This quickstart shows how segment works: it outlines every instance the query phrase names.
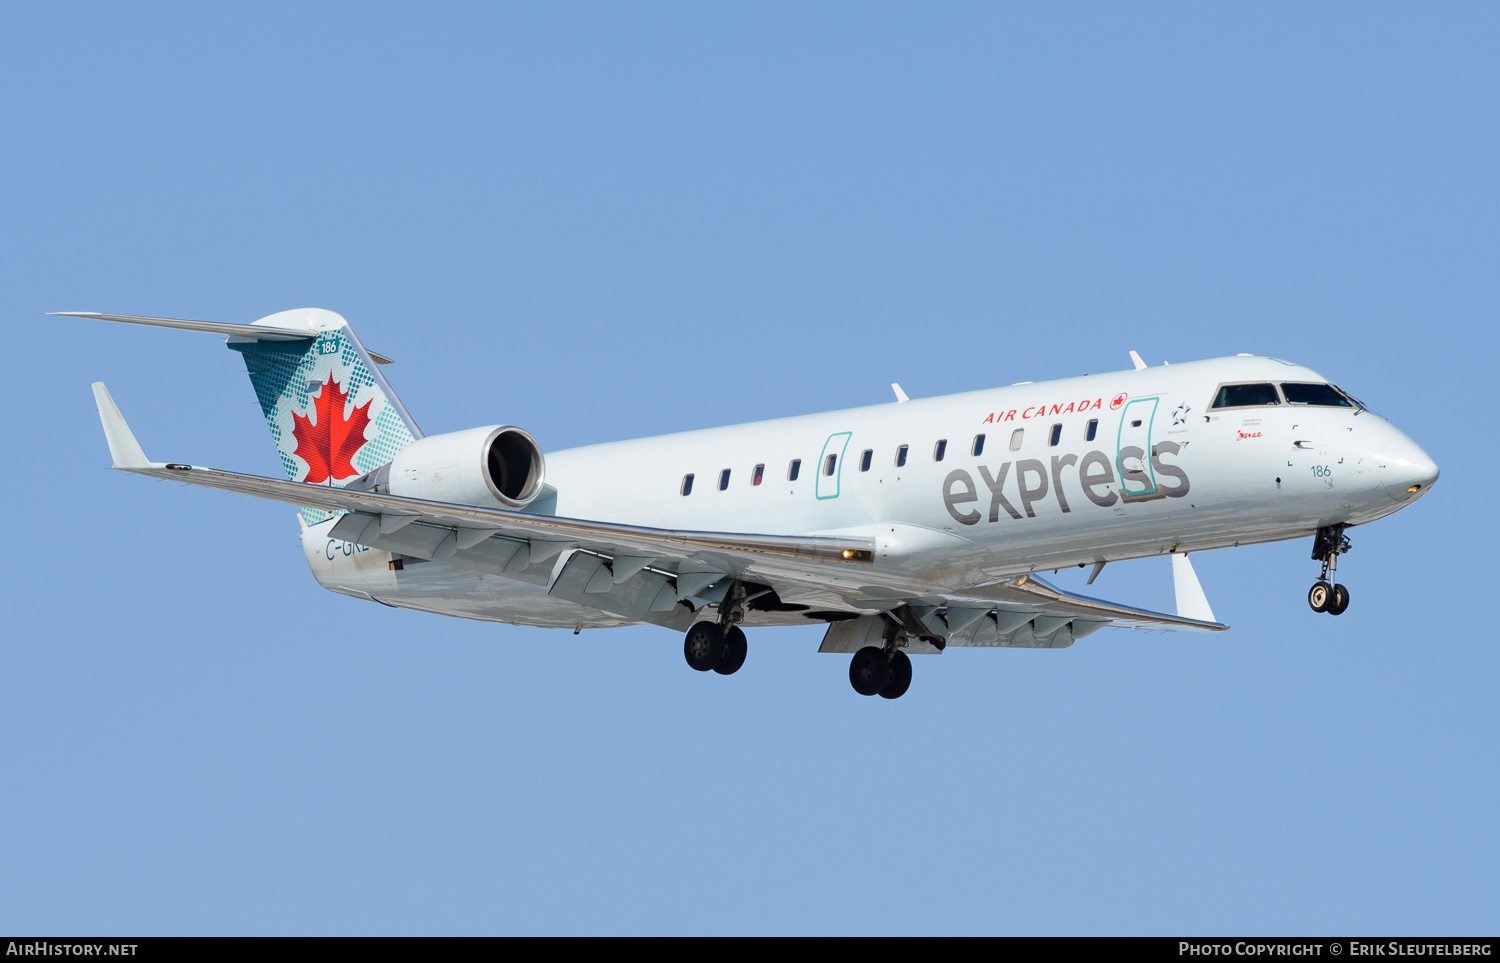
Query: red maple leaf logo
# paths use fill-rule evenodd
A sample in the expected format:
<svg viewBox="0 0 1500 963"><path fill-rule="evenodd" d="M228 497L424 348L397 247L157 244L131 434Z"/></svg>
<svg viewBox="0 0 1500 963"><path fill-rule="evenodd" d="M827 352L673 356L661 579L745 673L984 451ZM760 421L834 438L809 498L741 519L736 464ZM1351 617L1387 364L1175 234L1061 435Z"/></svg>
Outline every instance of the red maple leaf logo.
<svg viewBox="0 0 1500 963"><path fill-rule="evenodd" d="M1126 393L1121 393L1111 400L1111 410L1118 410L1124 403L1128 396Z"/></svg>
<svg viewBox="0 0 1500 963"><path fill-rule="evenodd" d="M309 473L303 481L314 484L338 480L358 475L359 471L351 465L351 459L365 443L364 433L370 422L368 414L373 398L362 407L354 408L347 420L343 414L349 397L334 380L331 371L322 391L313 402L312 413L316 415L316 425L311 418L293 413L294 424L293 433L298 445L293 453L309 465Z"/></svg>

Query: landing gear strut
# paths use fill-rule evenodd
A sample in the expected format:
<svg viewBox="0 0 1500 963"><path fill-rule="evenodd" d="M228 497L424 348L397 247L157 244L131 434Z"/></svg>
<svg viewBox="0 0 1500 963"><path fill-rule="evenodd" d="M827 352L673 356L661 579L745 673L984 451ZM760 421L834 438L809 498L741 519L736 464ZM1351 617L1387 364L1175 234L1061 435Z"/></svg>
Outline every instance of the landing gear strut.
<svg viewBox="0 0 1500 963"><path fill-rule="evenodd" d="M1308 592L1308 602L1313 611L1339 615L1347 609L1350 601L1350 594L1346 586L1336 583L1337 557L1351 549L1351 542L1344 532L1348 526L1341 524L1317 529L1311 558L1321 562L1320 576Z"/></svg>
<svg viewBox="0 0 1500 963"><path fill-rule="evenodd" d="M686 634L684 645L685 658L691 668L701 672L713 671L722 675L730 675L742 668L748 653L748 644L745 634L738 624L745 618L747 593L743 584L736 579L719 605L719 617L716 622L700 621L693 624Z"/></svg>

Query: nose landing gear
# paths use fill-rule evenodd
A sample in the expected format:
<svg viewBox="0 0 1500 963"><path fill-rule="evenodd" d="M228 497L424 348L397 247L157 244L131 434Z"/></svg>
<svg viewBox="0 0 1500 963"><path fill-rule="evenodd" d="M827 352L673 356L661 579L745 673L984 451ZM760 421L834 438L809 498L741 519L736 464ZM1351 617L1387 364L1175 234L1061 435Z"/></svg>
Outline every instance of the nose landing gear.
<svg viewBox="0 0 1500 963"><path fill-rule="evenodd" d="M1308 602L1314 612L1341 615L1349 606L1350 594L1346 586L1336 583L1336 569L1338 556L1350 550L1352 542L1343 534L1347 526L1342 524L1321 528L1317 531L1311 558L1321 562L1320 576L1308 592Z"/></svg>

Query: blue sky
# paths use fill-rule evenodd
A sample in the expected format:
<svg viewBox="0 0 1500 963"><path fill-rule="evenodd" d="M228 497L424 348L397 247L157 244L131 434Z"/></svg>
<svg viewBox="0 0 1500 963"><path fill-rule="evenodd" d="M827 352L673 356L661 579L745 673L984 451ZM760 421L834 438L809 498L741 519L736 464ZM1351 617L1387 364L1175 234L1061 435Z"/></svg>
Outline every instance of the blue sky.
<svg viewBox="0 0 1500 963"><path fill-rule="evenodd" d="M974 5L96 6L11 6L0 34L0 306L12 337L0 363L12 430L0 661L0 929L60 933L1474 933L1500 925L1495 632L1490 614L1496 461L1487 430L1496 359L1500 75L1492 4ZM747 667L729 679L689 671L677 635L653 627L572 634L440 619L327 594L308 575L289 508L110 473L88 382L104 379L151 455L275 475L278 463L241 364L212 337L42 317L44 310L89 310L242 321L305 305L348 316L428 433L503 421L524 426L549 448L885 401L894 380L915 397L1127 367L1132 347L1153 364L1251 351L1299 360L1348 387L1417 439L1443 468L1441 483L1415 507L1353 534L1346 616L1313 616L1303 598L1316 570L1303 541L1196 555L1197 572L1228 635L1102 632L1062 652L960 651L919 661L911 692L896 704L856 697L814 628L755 631ZM1171 608L1169 564L1152 560L1111 566L1092 589L1121 602Z"/></svg>

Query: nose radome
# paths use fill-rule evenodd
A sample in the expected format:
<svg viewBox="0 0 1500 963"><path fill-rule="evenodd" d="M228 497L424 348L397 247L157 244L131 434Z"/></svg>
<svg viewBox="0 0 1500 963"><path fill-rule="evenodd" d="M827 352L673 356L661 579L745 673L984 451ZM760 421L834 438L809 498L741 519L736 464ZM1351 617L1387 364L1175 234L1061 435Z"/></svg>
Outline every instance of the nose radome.
<svg viewBox="0 0 1500 963"><path fill-rule="evenodd" d="M1439 467L1418 445L1403 435L1387 444L1380 452L1380 474L1382 485L1388 495L1399 501L1415 498L1424 493L1439 477Z"/></svg>

